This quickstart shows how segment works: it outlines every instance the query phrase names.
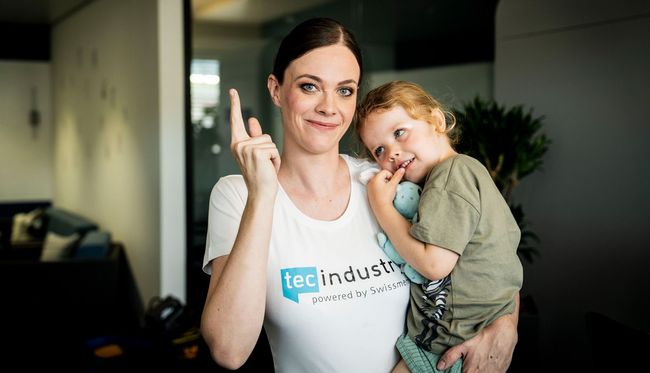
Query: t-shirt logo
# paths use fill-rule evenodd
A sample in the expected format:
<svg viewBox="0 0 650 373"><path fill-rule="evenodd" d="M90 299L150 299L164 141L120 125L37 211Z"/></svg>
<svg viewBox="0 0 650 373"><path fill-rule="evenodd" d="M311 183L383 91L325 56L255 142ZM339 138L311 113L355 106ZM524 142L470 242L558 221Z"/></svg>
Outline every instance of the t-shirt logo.
<svg viewBox="0 0 650 373"><path fill-rule="evenodd" d="M293 301L299 304L299 294L304 293L312 293L319 292L319 287L316 267L297 267L293 268L289 268L281 269L281 277L283 293L284 297Z"/></svg>

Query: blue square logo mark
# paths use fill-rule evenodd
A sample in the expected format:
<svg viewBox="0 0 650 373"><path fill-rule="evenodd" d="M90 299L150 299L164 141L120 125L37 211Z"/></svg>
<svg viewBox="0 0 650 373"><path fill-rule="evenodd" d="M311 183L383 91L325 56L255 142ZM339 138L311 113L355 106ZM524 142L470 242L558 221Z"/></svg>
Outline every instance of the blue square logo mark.
<svg viewBox="0 0 650 373"><path fill-rule="evenodd" d="M283 296L299 304L299 294L304 293L312 293L319 292L318 280L316 267L298 267L292 268L281 269L281 277L283 293Z"/></svg>

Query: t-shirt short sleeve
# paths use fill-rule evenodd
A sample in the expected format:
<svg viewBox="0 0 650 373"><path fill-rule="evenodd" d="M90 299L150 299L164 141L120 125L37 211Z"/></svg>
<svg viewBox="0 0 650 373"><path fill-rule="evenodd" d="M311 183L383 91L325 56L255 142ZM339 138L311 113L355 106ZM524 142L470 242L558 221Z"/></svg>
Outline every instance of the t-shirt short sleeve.
<svg viewBox="0 0 650 373"><path fill-rule="evenodd" d="M413 237L423 242L450 250L462 255L474 233L480 217L480 213L467 199L456 193L440 188L425 188L421 197L418 213L418 220L412 226L410 232Z"/></svg>
<svg viewBox="0 0 650 373"><path fill-rule="evenodd" d="M231 175L220 178L211 191L208 216L208 230L206 236L206 246L203 263L203 271L208 274L211 274L210 262L215 258L229 254L233 247L247 198L247 189L241 175Z"/></svg>

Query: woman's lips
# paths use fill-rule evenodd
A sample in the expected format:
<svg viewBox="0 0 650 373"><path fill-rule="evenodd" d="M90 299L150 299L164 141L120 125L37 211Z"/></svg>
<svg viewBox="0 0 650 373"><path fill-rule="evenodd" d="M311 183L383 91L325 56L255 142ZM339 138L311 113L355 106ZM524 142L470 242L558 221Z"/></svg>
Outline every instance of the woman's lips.
<svg viewBox="0 0 650 373"><path fill-rule="evenodd" d="M306 122L315 127L321 129L334 129L338 127L340 125L337 123L333 123L323 122L311 120L306 120Z"/></svg>

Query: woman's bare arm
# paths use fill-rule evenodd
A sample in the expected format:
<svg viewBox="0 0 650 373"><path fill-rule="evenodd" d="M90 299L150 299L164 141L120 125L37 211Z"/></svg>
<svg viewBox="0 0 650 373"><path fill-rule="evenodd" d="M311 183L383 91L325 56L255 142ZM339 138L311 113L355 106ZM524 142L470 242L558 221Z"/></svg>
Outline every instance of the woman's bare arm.
<svg viewBox="0 0 650 373"><path fill-rule="evenodd" d="M219 257L211 262L212 274L201 321L201 332L216 362L229 369L237 369L247 360L255 345L260 334L264 318L266 294L266 272L272 213L272 206L252 206L248 203L243 214L238 235L230 255Z"/></svg>
<svg viewBox="0 0 650 373"><path fill-rule="evenodd" d="M239 368L247 360L255 345L261 331L265 311L267 262L273 215L273 208L278 187L277 174L280 164L280 158L277 148L268 135L264 135L258 122L254 119L249 120L249 128L250 134L246 131L241 113L239 97L235 90L231 90L231 149L238 163L248 190L248 196L242 215L237 235L230 254L213 259L211 263L212 274L201 320L201 332L215 361L224 367L231 369Z"/></svg>

